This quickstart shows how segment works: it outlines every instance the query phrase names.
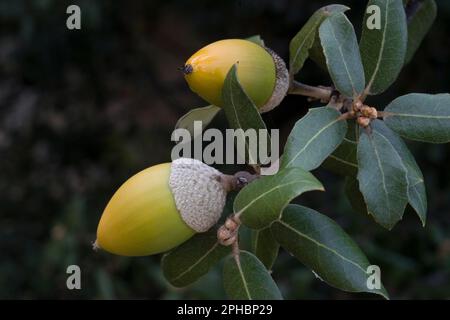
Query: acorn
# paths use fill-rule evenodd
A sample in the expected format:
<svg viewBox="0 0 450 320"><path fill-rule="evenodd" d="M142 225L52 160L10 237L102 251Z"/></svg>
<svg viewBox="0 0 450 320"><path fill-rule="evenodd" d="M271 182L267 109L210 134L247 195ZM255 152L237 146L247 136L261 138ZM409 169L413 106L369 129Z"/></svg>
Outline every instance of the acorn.
<svg viewBox="0 0 450 320"><path fill-rule="evenodd" d="M289 75L284 61L272 50L247 40L237 39L227 39L215 42L202 48L189 58L182 69L189 87L202 98L211 104L222 107L222 90L225 78L233 65L237 64L237 77L246 94L250 97L261 113L269 111L279 105L287 93L289 85Z"/></svg>
<svg viewBox="0 0 450 320"><path fill-rule="evenodd" d="M222 177L227 177L217 170L195 159L180 158L170 163L164 163L150 167L138 173L126 181L116 192L107 205L100 220L97 231L97 239L94 246L115 254L126 256L140 256L156 254L167 251L184 242L197 233L206 231L216 224L222 213L225 203L228 189Z"/></svg>

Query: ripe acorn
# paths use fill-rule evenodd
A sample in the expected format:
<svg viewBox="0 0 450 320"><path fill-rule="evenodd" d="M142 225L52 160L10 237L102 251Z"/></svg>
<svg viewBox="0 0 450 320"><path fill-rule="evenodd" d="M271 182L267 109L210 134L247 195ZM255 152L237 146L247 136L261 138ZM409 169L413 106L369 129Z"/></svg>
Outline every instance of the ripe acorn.
<svg viewBox="0 0 450 320"><path fill-rule="evenodd" d="M189 87L201 97L211 104L222 107L222 89L225 78L233 65L237 64L237 75L240 83L244 90L259 109L261 113L269 111L278 106L286 95L289 85L289 76L284 61L270 49L247 40L237 39L228 39L215 42L202 48L189 58L182 69Z"/></svg>
<svg viewBox="0 0 450 320"><path fill-rule="evenodd" d="M204 232L211 228L219 220L226 201L227 189L223 183L222 174L217 170L195 159L180 158L170 163L159 164L146 169L138 173L126 181L115 193L106 207L100 220L97 231L97 239L94 246L115 254L126 256L140 256L156 254L170 250L187 240L198 232Z"/></svg>

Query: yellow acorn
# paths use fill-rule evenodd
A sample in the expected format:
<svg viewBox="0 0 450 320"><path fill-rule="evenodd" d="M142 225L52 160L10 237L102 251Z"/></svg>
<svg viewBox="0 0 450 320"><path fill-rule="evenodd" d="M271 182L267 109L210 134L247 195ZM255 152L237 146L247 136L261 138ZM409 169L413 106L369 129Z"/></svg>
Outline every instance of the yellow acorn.
<svg viewBox="0 0 450 320"><path fill-rule="evenodd" d="M126 256L140 256L156 254L170 250L187 240L197 232L204 232L210 229L219 219L226 201L227 189L221 177L226 177L217 170L195 159L180 158L170 163L159 164L146 169L138 173L125 182L115 193L106 207L100 220L97 231L97 239L94 246L115 254Z"/></svg>
<svg viewBox="0 0 450 320"><path fill-rule="evenodd" d="M240 83L244 90L259 109L261 113L269 111L279 105L287 93L289 82L289 75L283 60L271 50L247 40L235 39L228 39L215 42L202 48L189 58L182 69L189 87L201 97L211 104L222 107L222 89L224 81L231 67L237 63L237 75Z"/></svg>

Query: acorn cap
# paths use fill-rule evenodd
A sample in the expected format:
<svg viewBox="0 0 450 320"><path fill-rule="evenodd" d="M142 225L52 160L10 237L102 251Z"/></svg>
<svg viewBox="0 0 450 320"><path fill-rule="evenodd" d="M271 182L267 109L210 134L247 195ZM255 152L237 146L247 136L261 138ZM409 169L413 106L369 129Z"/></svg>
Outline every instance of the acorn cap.
<svg viewBox="0 0 450 320"><path fill-rule="evenodd" d="M220 181L221 172L195 159L181 158L172 162L170 178L169 179L169 185L175 200L176 206L184 222L197 232L204 232L210 229L220 219L226 200L227 193Z"/></svg>
<svg viewBox="0 0 450 320"><path fill-rule="evenodd" d="M286 67L286 65L283 59L277 55L274 51L269 48L265 47L265 48L269 53L272 57L274 61L276 69L276 81L274 89L272 94L269 100L259 109L261 114L269 111L273 109L279 105L287 94L289 87L289 73Z"/></svg>

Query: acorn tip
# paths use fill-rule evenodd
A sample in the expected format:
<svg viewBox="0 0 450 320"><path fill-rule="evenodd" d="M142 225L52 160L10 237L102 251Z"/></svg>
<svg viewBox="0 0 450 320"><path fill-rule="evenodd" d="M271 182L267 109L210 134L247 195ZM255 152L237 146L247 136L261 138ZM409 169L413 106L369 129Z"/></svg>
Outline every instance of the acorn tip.
<svg viewBox="0 0 450 320"><path fill-rule="evenodd" d="M100 248L101 250L101 248L98 243L98 242L97 238L92 244L92 248L94 251L98 251Z"/></svg>
<svg viewBox="0 0 450 320"><path fill-rule="evenodd" d="M193 68L191 64L187 64L183 66L178 68L184 75L188 75L192 73L193 72Z"/></svg>

